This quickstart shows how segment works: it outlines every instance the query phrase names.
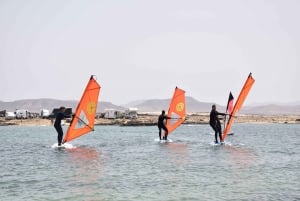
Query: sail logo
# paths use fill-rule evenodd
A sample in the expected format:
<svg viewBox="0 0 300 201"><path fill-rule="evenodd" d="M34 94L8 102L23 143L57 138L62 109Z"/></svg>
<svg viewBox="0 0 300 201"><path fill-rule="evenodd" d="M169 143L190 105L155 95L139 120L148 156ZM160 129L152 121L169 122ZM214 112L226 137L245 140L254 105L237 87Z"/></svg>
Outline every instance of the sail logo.
<svg viewBox="0 0 300 201"><path fill-rule="evenodd" d="M180 112L184 110L184 103L181 102L177 104L176 107L176 111Z"/></svg>
<svg viewBox="0 0 300 201"><path fill-rule="evenodd" d="M96 111L96 103L94 102L89 102L87 105L87 111L89 115L91 115L95 113Z"/></svg>

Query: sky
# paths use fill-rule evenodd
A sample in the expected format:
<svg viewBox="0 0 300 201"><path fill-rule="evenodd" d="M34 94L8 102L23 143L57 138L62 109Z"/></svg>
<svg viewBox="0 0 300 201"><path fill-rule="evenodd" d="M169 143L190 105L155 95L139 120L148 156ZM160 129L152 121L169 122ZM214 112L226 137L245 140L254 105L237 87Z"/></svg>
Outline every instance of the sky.
<svg viewBox="0 0 300 201"><path fill-rule="evenodd" d="M170 99L176 86L185 90L187 96L191 96L200 101L209 102L225 105L230 91L237 97L250 71L256 81L246 100L245 105L275 102L283 103L300 101L300 93L298 88L300 84L300 1L296 0L211 0L151 0L147 1L129 0L72 0L25 0L0 0L0 101L11 101L26 99L50 98L64 100L79 100L90 76L95 75L101 87L100 101L107 101L117 104L125 104L131 101L149 99Z"/></svg>

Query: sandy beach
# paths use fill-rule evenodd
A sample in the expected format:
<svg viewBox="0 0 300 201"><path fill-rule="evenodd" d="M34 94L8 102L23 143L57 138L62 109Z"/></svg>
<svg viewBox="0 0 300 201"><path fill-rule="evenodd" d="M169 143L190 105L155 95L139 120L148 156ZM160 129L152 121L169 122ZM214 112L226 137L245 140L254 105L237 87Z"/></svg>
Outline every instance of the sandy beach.
<svg viewBox="0 0 300 201"><path fill-rule="evenodd" d="M235 118L235 123L264 123L262 124L271 123L287 123L289 124L300 123L300 115L241 115ZM157 114L149 114L145 113L143 114L139 114L137 119L107 119L103 118L95 119L95 125L107 125L130 126L147 126L156 125L158 116ZM53 121L46 119L23 119L5 120L4 118L0 118L0 126L6 126L10 125L21 126L53 126ZM209 118L209 113L195 113L188 115L184 124L208 124ZM68 124L70 120L68 118L65 122L65 124Z"/></svg>

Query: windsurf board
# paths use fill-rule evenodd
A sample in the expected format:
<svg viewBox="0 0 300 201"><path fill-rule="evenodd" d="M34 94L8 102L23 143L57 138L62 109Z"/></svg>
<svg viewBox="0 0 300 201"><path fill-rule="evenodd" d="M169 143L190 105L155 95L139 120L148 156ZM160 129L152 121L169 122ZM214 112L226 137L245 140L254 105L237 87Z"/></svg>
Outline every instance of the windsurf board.
<svg viewBox="0 0 300 201"><path fill-rule="evenodd" d="M61 144L63 145L58 146L58 143L56 143L52 145L51 148L58 149L70 149L77 148L71 144L67 143Z"/></svg>

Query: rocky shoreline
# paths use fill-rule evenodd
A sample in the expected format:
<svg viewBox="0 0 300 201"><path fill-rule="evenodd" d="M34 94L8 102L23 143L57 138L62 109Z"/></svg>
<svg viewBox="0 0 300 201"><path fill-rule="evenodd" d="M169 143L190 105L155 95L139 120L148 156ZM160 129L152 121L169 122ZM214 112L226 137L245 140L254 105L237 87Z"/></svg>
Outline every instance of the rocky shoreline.
<svg viewBox="0 0 300 201"><path fill-rule="evenodd" d="M260 123L264 124L269 123L274 123L291 124L300 123L300 115L240 115L233 120L237 123ZM128 126L152 126L156 125L158 116L157 114L150 114L144 113L146 114L139 114L137 119L105 119L103 118L95 119L95 125L99 126L104 125ZM27 119L17 120L19 119L11 120L5 120L4 118L0 118L0 126L10 126L14 125L15 126L53 126L53 120L45 119ZM209 118L209 113L196 113L192 114L188 114L184 124L208 124ZM70 121L68 118L66 122L67 125Z"/></svg>

